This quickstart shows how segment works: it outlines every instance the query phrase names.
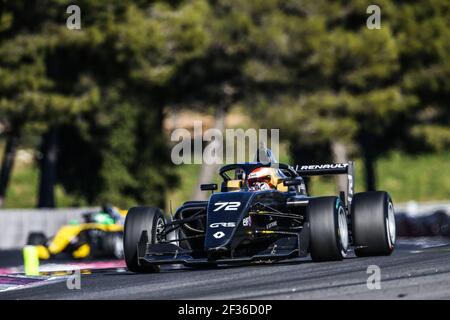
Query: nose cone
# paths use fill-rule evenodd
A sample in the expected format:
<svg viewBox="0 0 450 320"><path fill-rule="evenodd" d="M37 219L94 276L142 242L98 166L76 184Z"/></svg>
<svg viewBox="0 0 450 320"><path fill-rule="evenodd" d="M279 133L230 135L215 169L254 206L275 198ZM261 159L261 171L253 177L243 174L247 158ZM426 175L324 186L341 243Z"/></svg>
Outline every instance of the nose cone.
<svg viewBox="0 0 450 320"><path fill-rule="evenodd" d="M217 254L220 256L223 253L231 250L232 241L237 230L242 222L243 217L248 210L248 204L253 194L248 192L234 192L230 193L217 193L211 196L207 211L207 222L205 240L205 250L213 256Z"/></svg>

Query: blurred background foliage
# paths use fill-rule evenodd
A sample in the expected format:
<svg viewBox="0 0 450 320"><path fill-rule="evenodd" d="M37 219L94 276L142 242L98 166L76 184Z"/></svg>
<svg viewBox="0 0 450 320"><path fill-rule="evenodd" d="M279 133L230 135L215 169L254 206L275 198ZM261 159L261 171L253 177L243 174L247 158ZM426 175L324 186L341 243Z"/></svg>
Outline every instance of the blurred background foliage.
<svg viewBox="0 0 450 320"><path fill-rule="evenodd" d="M398 201L444 199L450 197L449 172L450 116L450 1L434 0L412 1L376 1L381 9L381 29L368 30L366 8L374 1L276 0L239 1L235 0L152 1L146 0L87 0L75 1L53 0L0 0L0 120L3 155L0 173L0 205L10 207L43 207L84 205L108 202L124 207L145 203L164 206L172 196L177 204L192 192L199 170L194 166L173 167L170 160L170 141L163 122L174 113L192 109L201 114L245 114L247 127L279 128L285 158L295 164L357 159L359 190L388 189ZM81 7L81 30L66 29L67 8L71 3ZM333 180L323 179L309 183L315 193L335 191ZM20 157L25 151L32 159Z"/></svg>

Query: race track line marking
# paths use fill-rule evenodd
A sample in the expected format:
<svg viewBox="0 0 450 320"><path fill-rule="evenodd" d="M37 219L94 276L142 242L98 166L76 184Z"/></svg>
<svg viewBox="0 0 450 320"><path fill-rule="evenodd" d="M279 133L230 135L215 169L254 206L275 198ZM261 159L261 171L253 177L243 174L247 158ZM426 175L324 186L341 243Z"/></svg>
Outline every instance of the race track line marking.
<svg viewBox="0 0 450 320"><path fill-rule="evenodd" d="M40 273L64 272L76 270L88 270L111 269L115 269L126 268L125 262L122 260L114 260L110 261L106 261L74 262L73 261L65 263L43 263L39 268ZM0 275L23 274L23 267L17 267L12 267L0 268Z"/></svg>
<svg viewBox="0 0 450 320"><path fill-rule="evenodd" d="M115 261L78 262L73 262L66 264L57 264L53 263L41 265L39 269L40 276L25 276L23 273L23 267L0 268L0 292L22 289L40 286L52 283L66 281L74 270L79 270L83 274L87 274L104 270L116 269L116 271L120 271L125 268L125 263L122 259Z"/></svg>
<svg viewBox="0 0 450 320"><path fill-rule="evenodd" d="M2 292L21 289L35 287L56 282L65 281L67 277L53 277L43 276L29 277L18 275L0 275L0 292Z"/></svg>

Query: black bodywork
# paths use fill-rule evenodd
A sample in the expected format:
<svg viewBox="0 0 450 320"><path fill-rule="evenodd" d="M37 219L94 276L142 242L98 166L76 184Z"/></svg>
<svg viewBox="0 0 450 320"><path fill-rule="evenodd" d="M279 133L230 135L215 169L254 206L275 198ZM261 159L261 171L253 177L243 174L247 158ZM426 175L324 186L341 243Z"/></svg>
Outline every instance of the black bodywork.
<svg viewBox="0 0 450 320"><path fill-rule="evenodd" d="M347 213L350 212L351 199L353 194L353 164L322 165L318 168L312 167L295 167L283 164L275 164L286 178L287 191L270 190L260 191L249 191L245 180L240 191L227 192L227 183L231 179L230 172L235 174L243 173L241 177L247 177L250 172L260 167L274 167L269 163L248 163L227 165L219 171L223 180L221 192L213 193L207 201L188 201L176 210L171 221L166 223L156 234L156 244L149 244L147 232L142 232L138 247L138 260L140 265L182 264L186 266L217 265L256 262L272 262L290 258L303 257L308 254L309 242L309 226L307 214L307 206L310 198L307 194L301 176L332 174L347 174L349 178L348 189L340 195L346 205Z"/></svg>

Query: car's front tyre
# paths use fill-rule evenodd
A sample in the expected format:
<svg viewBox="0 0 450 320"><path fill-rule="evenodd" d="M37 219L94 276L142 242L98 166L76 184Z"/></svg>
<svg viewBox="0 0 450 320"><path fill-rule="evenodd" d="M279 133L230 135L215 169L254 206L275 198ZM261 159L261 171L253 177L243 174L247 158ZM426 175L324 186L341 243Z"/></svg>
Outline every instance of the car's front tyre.
<svg viewBox="0 0 450 320"><path fill-rule="evenodd" d="M45 245L47 241L47 238L44 233L40 232L32 232L28 235L26 244L29 245Z"/></svg>
<svg viewBox="0 0 450 320"><path fill-rule="evenodd" d="M138 254L137 245L140 239L142 232L146 230L148 237L148 242L152 244L157 242L157 236L158 228L161 228L165 223L163 212L160 209L152 207L134 207L129 210L125 221L123 243L125 260L128 270L139 273L143 273L158 272L160 267L156 266L149 267L147 266L143 266L138 263Z"/></svg>

